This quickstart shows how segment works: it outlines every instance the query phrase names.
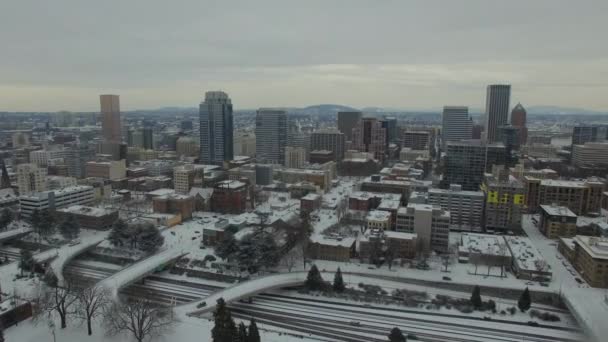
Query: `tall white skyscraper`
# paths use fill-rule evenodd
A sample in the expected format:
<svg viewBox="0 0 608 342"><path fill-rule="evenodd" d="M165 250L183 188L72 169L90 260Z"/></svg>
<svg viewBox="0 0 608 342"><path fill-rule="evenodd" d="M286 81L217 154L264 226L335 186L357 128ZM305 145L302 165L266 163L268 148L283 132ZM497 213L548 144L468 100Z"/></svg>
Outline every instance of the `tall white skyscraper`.
<svg viewBox="0 0 608 342"><path fill-rule="evenodd" d="M273 164L279 164L283 165L285 161L285 148L287 144L288 126L287 113L283 110L261 108L257 111L255 135L256 135L256 161L260 163Z"/></svg>
<svg viewBox="0 0 608 342"><path fill-rule="evenodd" d="M472 139L472 122L469 116L468 107L464 106L444 106L442 117L442 144L445 148L447 142L451 142Z"/></svg>
<svg viewBox="0 0 608 342"><path fill-rule="evenodd" d="M499 140L499 127L508 125L510 104L510 97L511 85L488 85L487 88L486 107L485 118L485 133L487 142L491 143Z"/></svg>
<svg viewBox="0 0 608 342"><path fill-rule="evenodd" d="M201 103L199 108L200 126L200 158L202 163L221 165L224 161L233 160L233 109L231 100L225 92L219 91L210 91L205 93L205 100Z"/></svg>

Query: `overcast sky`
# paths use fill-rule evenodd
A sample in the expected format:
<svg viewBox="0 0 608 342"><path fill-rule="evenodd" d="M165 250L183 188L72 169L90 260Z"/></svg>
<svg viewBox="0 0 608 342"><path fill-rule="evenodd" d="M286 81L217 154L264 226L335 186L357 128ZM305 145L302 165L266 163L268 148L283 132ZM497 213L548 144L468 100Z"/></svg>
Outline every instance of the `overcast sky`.
<svg viewBox="0 0 608 342"><path fill-rule="evenodd" d="M0 4L0 111L96 111L99 107L98 95L104 93L120 94L122 110L176 106L197 106L207 90L222 89L230 94L236 109L270 106L302 106L322 103L419 109L461 104L482 109L485 102L485 85L493 83L512 83L512 105L519 101L526 105L553 105L608 110L608 1L537 0L475 1L342 0L213 1L199 0L56 0L52 1L2 0Z"/></svg>

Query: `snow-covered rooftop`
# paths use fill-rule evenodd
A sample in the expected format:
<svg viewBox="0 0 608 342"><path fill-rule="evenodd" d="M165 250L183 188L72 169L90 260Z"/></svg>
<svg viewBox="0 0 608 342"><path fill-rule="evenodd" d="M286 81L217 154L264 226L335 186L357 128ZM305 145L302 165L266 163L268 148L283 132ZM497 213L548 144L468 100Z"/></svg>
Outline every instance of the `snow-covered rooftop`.
<svg viewBox="0 0 608 342"><path fill-rule="evenodd" d="M546 265L547 268L550 268L540 253L528 237L518 236L506 236L504 237L513 256L513 259L521 270L538 271L541 265Z"/></svg>
<svg viewBox="0 0 608 342"><path fill-rule="evenodd" d="M549 215L554 216L562 216L573 217L577 217L577 215L572 212L568 207L563 206L545 205L540 205L541 209Z"/></svg>
<svg viewBox="0 0 608 342"><path fill-rule="evenodd" d="M103 208L86 206L82 205L74 205L66 208L58 209L57 211L66 213L83 215L99 217L112 214L114 211Z"/></svg>
<svg viewBox="0 0 608 342"><path fill-rule="evenodd" d="M369 221L389 221L391 216L391 213L387 211L377 210L373 210L368 212L366 219Z"/></svg>
<svg viewBox="0 0 608 342"><path fill-rule="evenodd" d="M488 255L510 256L511 254L506 245L505 239L501 236L487 234L467 233L463 233L461 236L461 240L462 244L458 250Z"/></svg>

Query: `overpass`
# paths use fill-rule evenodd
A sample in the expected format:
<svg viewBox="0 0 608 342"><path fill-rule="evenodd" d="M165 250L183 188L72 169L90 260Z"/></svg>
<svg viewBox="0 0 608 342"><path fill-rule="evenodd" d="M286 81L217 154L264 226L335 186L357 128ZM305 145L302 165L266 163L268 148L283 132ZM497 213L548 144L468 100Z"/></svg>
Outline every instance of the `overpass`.
<svg viewBox="0 0 608 342"><path fill-rule="evenodd" d="M309 272L293 272L289 273L273 274L249 280L244 282L238 283L214 293L207 297L202 301L192 303L179 307L179 311L188 316L199 316L214 311L217 305L217 300L223 298L226 303L255 295L262 292L286 287L303 285ZM322 272L323 275L329 275L333 276L334 272ZM197 307L203 302L207 304L202 307Z"/></svg>
<svg viewBox="0 0 608 342"><path fill-rule="evenodd" d="M33 230L28 228L17 228L19 229L14 229L6 231L0 233L0 244L9 241L20 238L29 234L33 232Z"/></svg>
<svg viewBox="0 0 608 342"><path fill-rule="evenodd" d="M303 285L309 272L293 272L291 273L273 274L238 283L214 293L200 301L175 308L178 313L188 316L200 316L214 311L217 305L217 300L223 298L226 303L245 298L267 291L294 286ZM608 296L604 289L574 288L566 288L561 294L566 305L591 339L596 342L603 341L603 337L608 336L608 327L601 318L608 314ZM379 279L383 279L376 274L353 272L342 272L343 276L351 275ZM324 280L329 281L333 278L335 272L321 272ZM549 293L559 293L555 290L537 289ZM396 281L395 277L383 277ZM407 282L407 277L401 280ZM200 303L205 303L204 307Z"/></svg>
<svg viewBox="0 0 608 342"><path fill-rule="evenodd" d="M96 286L105 288L109 290L114 298L116 297L120 289L129 285L156 271L158 268L163 267L174 262L189 253L173 249L165 249L165 250L141 260L98 282Z"/></svg>
<svg viewBox="0 0 608 342"><path fill-rule="evenodd" d="M109 233L110 232L99 232L84 239L78 244L71 246L63 247L59 249L51 249L38 254L34 256L34 259L37 264L50 262L50 268L58 280L59 285L64 283L63 270L66 264L79 255L94 248L106 239Z"/></svg>

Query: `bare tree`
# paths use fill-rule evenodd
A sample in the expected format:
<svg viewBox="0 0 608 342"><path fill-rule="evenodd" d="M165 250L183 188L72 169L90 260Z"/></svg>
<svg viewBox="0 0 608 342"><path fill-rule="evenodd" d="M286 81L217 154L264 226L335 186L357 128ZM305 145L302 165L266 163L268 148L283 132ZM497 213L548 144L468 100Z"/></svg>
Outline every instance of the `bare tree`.
<svg viewBox="0 0 608 342"><path fill-rule="evenodd" d="M428 267L428 259L430 255L430 252L428 246L426 245L427 241L424 237L419 237L416 241L416 250L418 261L418 265L422 266L423 267Z"/></svg>
<svg viewBox="0 0 608 342"><path fill-rule="evenodd" d="M290 273L292 270L299 261L304 258L303 250L302 247L296 245L295 247L291 249L291 251L284 256L283 261L284 264L287 268Z"/></svg>
<svg viewBox="0 0 608 342"><path fill-rule="evenodd" d="M470 262L474 264L475 268L474 274L477 275L478 267L479 266L481 262L480 257L478 254L472 254L472 250L470 248L469 251L469 258Z"/></svg>
<svg viewBox="0 0 608 342"><path fill-rule="evenodd" d="M45 315L50 319L54 311L59 315L61 324L60 326L62 330L67 327L67 316L75 313L74 306L77 300L72 280L65 279L63 286L57 285L56 277L54 282L52 277L50 277L49 285L43 284L39 291L39 296L34 300L37 308L34 314L34 319L40 319Z"/></svg>
<svg viewBox="0 0 608 342"><path fill-rule="evenodd" d="M77 314L82 320L86 320L88 335L92 335L92 320L102 314L106 307L108 307L111 303L111 299L110 292L105 288L97 286L92 286L80 290L75 293L78 300Z"/></svg>
<svg viewBox="0 0 608 342"><path fill-rule="evenodd" d="M108 335L113 336L123 333L130 333L138 342L142 342L147 338L154 338L159 337L169 331L176 322L176 320L171 309L162 307L150 301L149 299L143 298L122 303L118 302L113 303L104 313L104 322Z"/></svg>

